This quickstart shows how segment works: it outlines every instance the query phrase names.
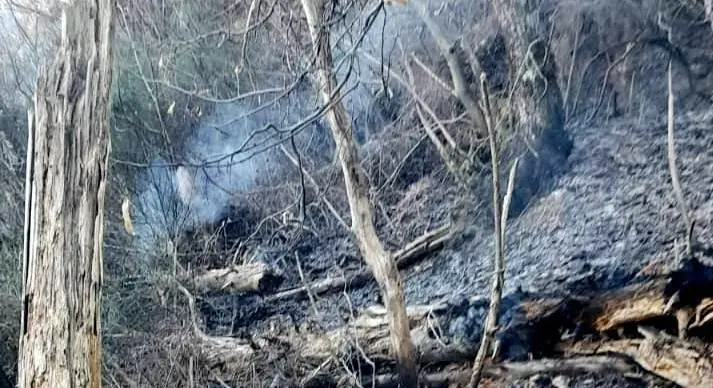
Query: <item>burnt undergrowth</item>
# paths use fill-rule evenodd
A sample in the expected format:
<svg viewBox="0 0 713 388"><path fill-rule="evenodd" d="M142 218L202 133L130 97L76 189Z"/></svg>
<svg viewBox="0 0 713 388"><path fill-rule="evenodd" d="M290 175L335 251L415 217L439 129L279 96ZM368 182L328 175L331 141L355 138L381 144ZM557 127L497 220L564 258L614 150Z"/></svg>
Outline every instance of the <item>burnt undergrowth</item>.
<svg viewBox="0 0 713 388"><path fill-rule="evenodd" d="M507 290L503 305L505 327L523 313L516 306L524 300L544 300L569 295L596 295L643 280L639 272L647 263L667 261L679 233L669 225L676 220L665 173L665 142L662 136L660 91L667 57L679 60L680 89L689 90L691 77L700 85L709 75L691 62L703 62L698 49L671 49L654 43L655 35L640 31L617 44L598 40L589 45L606 46L612 51L586 65L586 71L599 77L583 76L578 89L592 88L596 93L579 92L583 100L571 111L567 128L575 144L557 164L560 169L553 178L533 182L533 197L519 205L508 244L509 256ZM428 144L387 131L364 146L364 162L376 191L374 201L379 232L390 249L396 249L429 230L450 222L466 223L463 233L416 267L405 270L408 303L420 304L446 299L449 306L438 335L441 340L477 343L488 302L482 298L487 277L487 253L490 249L487 202L488 177L485 167L474 179L473 196L463 196ZM184 255L188 266L215 268L257 258L277 267L285 274L282 291L325 278L346 278L365 269L350 234L324 207L326 198L348 222L348 209L333 165L311 171L319 187L302 186L298 179L288 179L281 187L236 197L236 203L219 222L203 229L186 233L187 247L201 262ZM308 292L273 302L268 294L226 295L201 299L202 319L210 333L250 338L272 326L337 328L349 323L363 308L380 303L375 283L367 282L310 300ZM581 301L571 298L561 309L561 315L509 328L500 334L501 360L515 361L563 356L557 348L565 334L579 339L593 334L577 324ZM701 108L701 94L685 93L688 97L679 104L700 112L681 119L682 166L687 193L698 205L700 241L710 241L710 218L704 214L712 199L706 183L711 175L705 166L711 138L703 128L711 121ZM641 78L637 93L648 97L644 100L632 96L626 106L621 107L620 91L602 81L626 39L641 44L630 57ZM710 283L705 272L683 268L670 287L689 291L681 299L702 298L707 292L696 285ZM605 335L620 338L639 338L635 328L640 323L675 333L675 322L669 316L625 325ZM594 28L585 17L584 42ZM485 53L498 52L497 38ZM691 334L700 337L705 331L697 327ZM620 386L643 386L630 381ZM394 178L385 172L401 170ZM595 378L583 373L582 381ZM305 276L299 275L297 259ZM466 357L448 362L466 362ZM300 174L293 169L285 175Z"/></svg>
<svg viewBox="0 0 713 388"><path fill-rule="evenodd" d="M571 139L549 138L544 153L526 161L508 229L506 285L502 311L498 362L571 357L562 346L569 340L641 339L639 324L676 334L676 320L669 316L628 323L600 332L582 323L582 311L591 298L662 275L643 275L652 263L667 269L678 255L681 232L666 170L665 110L665 71L668 60L673 59L679 111L677 136L684 192L696 209L696 236L702 244L712 241L710 147L710 96L705 93L713 83L709 25L703 24L697 11L662 9L676 32L672 43L656 21L653 4L636 8L629 1L610 8L611 2L561 3L553 14L549 39L564 99L564 126ZM393 360L383 353L361 354L370 341L355 342L336 355L324 355L320 362L294 350L336 338L326 334L356 324L371 306L381 306L378 287L369 274L349 230L349 210L341 176L324 123L317 121L270 154L270 164L258 162L261 173L253 187L232 192L230 202L215 220L182 230L157 262L170 274L174 266L191 274L261 261L280 272L279 280L255 292L237 294L218 291L202 295L185 282L197 301L197 324L207 335L247 342L255 357L236 374L226 373L228 383L239 386L257 382L279 386L346 386L371 384L371 376L393 372ZM449 348L423 367L424 375L467 367L483 329L492 245L489 157L484 145L468 137L472 123L463 117L464 106L440 86L430 73L414 70L418 88L457 142L478 148L470 187L464 192L423 130L409 92L378 68L379 85L368 85L375 92L366 112L356 109L353 119L363 167L371 186L370 196L379 237L393 253L425 234L446 225L454 226L454 235L401 269L409 306L438 304L438 327L430 327L424 336ZM495 99L507 100L509 77L505 42L492 20L478 21L479 30L460 38L455 52L466 66L470 49L482 64ZM145 324L180 344L192 341L189 305L168 280L147 286L126 285L125 296L139 289L155 303ZM604 370L566 374L571 386L668 386L666 381L649 376L637 379ZM683 272L671 283L685 304L698 304L707 292L699 286L710 283L703 271ZM448 79L447 65L427 39L414 53L442 79ZM113 348L134 362L119 363L123 369L137 375L153 373L129 352L142 341L123 346L120 339L108 339ZM563 374L552 372L513 381L511 386L549 386ZM159 360L175 356L183 365L194 359L191 345L177 351L171 347L146 357ZM464 67L469 88L477 90L478 78L469 65ZM200 381L218 381L209 366L198 371ZM339 287L310 290L310 285L332 279ZM550 307L551 312L534 321L523 318ZM691 336L706 340L705 327L691 329ZM540 176L527 172L540 170L538 163L551 167ZM515 153L502 160L506 171ZM306 289L283 297L279 294L300 288ZM700 249L704 262L709 253ZM149 294L160 287L161 295Z"/></svg>

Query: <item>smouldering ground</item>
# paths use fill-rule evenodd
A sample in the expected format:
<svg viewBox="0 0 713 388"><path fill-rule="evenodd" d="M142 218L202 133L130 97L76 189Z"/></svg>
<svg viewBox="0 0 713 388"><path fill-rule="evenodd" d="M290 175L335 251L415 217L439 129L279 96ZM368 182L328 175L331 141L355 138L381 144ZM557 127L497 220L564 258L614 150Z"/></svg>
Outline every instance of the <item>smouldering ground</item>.
<svg viewBox="0 0 713 388"><path fill-rule="evenodd" d="M618 285L652 261L672 262L675 238L681 238L684 229L674 200L666 156L666 128L665 117L653 122L639 122L629 119L598 126L574 126L571 131L575 144L570 160L570 170L555 182L553 190L536 202L509 226L507 238L507 269L506 294L519 287L527 291L555 292L574 278L580 279L582 288ZM474 228L463 244L441 252L427 270L409 273L406 278L408 303L423 303L455 294L483 295L487 293L492 246L491 231ZM695 210L697 239L703 243L713 243L713 113L687 115L678 119L676 125L676 142L682 186L690 208Z"/></svg>

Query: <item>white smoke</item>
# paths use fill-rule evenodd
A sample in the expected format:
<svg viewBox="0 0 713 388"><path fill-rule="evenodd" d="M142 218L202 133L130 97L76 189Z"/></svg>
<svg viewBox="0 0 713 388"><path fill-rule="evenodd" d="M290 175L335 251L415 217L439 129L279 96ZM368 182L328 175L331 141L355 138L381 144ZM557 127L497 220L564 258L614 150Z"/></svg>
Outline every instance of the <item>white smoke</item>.
<svg viewBox="0 0 713 388"><path fill-rule="evenodd" d="M192 202L195 195L195 188L194 175L191 174L185 166L181 166L176 170L175 179L177 190L178 195L180 199L185 206L189 206Z"/></svg>
<svg viewBox="0 0 713 388"><path fill-rule="evenodd" d="M190 219L195 223L208 223L216 221L224 215L236 194L251 190L256 186L258 179L269 174L272 150L262 152L261 145L269 141L269 131L255 135L273 119L280 117L272 112L264 112L247 116L251 106L234 104L217 104L214 111L185 143L186 151L182 158L186 164L175 171L174 183L178 197L190 215ZM241 147L245 150L236 153Z"/></svg>
<svg viewBox="0 0 713 388"><path fill-rule="evenodd" d="M263 109L258 107L268 104L270 96L248 101L215 104L213 111L184 142L184 153L177 157L182 165L175 169L164 166L160 173L151 169L144 179L150 181L160 177L161 184L142 191L136 202L146 208L146 223L155 223L159 220L167 229L213 222L226 215L227 210L238 193L253 189L258 181L283 168L295 168L290 165L280 165L286 161L275 148L265 149L279 139L285 140L289 135L278 131L298 122L313 113L320 104L308 80L300 88L278 102ZM395 86L387 71L374 66L364 55L382 61L387 66L400 63L406 54L422 48L422 39L429 40L428 32L423 30L421 22L408 7L388 7L388 15L380 14L358 50L352 46L358 42L359 27L363 27L366 16L361 14L362 21L351 26L358 34L343 34L338 30L334 35L335 64L346 64L336 71L340 81L346 77L349 65L340 61L349 53L357 54L354 61L347 60L354 68L342 91L345 104L353 120L356 137L365 140L381 131L388 123L383 120L372 120L375 94L384 93L383 88ZM309 156L331 153L332 140L322 124L322 130L315 130L315 126L309 126L299 134L298 147ZM460 30L437 15L447 33L454 41ZM477 6L458 5L464 9L460 18L467 19ZM264 86L284 84L282 78L266 82ZM339 40L335 37L353 37ZM434 14L439 9L433 6Z"/></svg>

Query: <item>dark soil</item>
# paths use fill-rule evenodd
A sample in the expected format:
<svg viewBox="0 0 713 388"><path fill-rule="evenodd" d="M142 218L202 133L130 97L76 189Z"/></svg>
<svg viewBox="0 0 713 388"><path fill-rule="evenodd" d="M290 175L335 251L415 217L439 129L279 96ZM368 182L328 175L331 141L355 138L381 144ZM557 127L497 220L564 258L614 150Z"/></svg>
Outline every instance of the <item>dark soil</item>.
<svg viewBox="0 0 713 388"><path fill-rule="evenodd" d="M684 227L673 196L666 156L666 126L664 117L643 122L625 119L595 126L573 125L569 129L574 141L574 149L569 161L568 172L554 182L553 190L532 203L522 215L510 222L507 238L507 267L506 294L513 295L522 292L551 293L585 291L622 285L629 281L647 264L657 262L663 267L675 267L674 247L682 248ZM480 208L464 236L431 258L404 273L408 304L423 304L445 299L456 301L462 297L487 296L491 266L492 232L487 221L490 212ZM678 161L683 189L697 222L695 237L704 244L713 241L713 114L692 113L680 117L676 124ZM363 266L352 242L342 237L335 237L329 241L310 242L312 249L303 251L311 280L347 274ZM255 329L275 319L290 325L312 320L311 308L306 301L286 301L278 306L265 305L258 296L241 301L242 325ZM317 298L317 306L327 326L338 326L355 310L379 302L376 284L341 294ZM594 376L587 375L568 380L571 387L621 387L668 386L661 381L628 379L618 376ZM479 336L481 316L487 307L482 304L471 308L467 315L471 325L455 319L447 330L451 335ZM428 197L449 196L439 192L439 185L430 185ZM452 206L453 202L444 200L440 206ZM542 381L550 381L555 376L545 376Z"/></svg>
<svg viewBox="0 0 713 388"><path fill-rule="evenodd" d="M675 204L666 156L666 125L663 119L641 123L631 120L623 120L595 127L574 126L571 130L576 146L570 159L570 170L556 182L554 190L532 204L526 212L509 224L507 239L507 274L506 293L518 289L534 292L549 292L564 291L574 277L582 277L580 288L607 287L619 285L635 275L645 264L660 260L664 264L674 264L672 253L677 237L682 246L684 226ZM479 294L487 289L492 248L491 230L474 227L463 244L441 252L428 269L409 273L406 277L408 303L421 303L458 293ZM680 174L684 193L696 219L696 238L702 242L712 242L713 198L713 116L709 113L688 115L677 122L676 141Z"/></svg>
<svg viewBox="0 0 713 388"><path fill-rule="evenodd" d="M665 82L665 66L641 67L651 79L646 87L646 98L629 115L605 122L573 122L567 128L574 145L562 175L547 185L522 213L510 220L507 231L507 267L504 309L524 293L579 293L621 286L635 278L645 266L652 264L659 269L676 268L678 253L683 251L684 224L673 195L666 154ZM491 211L489 205L490 176L486 173L474 185L474 198L465 199L443 168L432 168L427 174L395 194L387 192L386 207L375 209L379 231L389 249L395 249L423 233L456 218L466 222L465 232L442 250L402 273L408 304L425 304L448 300L461 309L444 330L447 337L477 340L488 304L483 299L489 293L493 248ZM283 300L279 303L266 303L262 295L214 297L202 306L205 319L211 331L239 335L264 330L277 322L283 325L315 325L327 329L340 326L360 309L381 302L376 284L372 282L365 287L318 297L314 307L305 298ZM713 113L708 102L695 106L687 101L676 105L680 112L690 108L690 113L677 114L676 127L677 162L684 194L696 221L695 239L702 244L713 245ZM263 253L262 259L282 269L286 276L283 288L302 285L294 263L297 251L308 281L347 276L365 268L352 238L336 227L333 234L287 236L285 245ZM515 383L516 387L559 387L565 379L568 387L668 387L672 385L655 378L625 378L615 374L587 375L572 377L546 376ZM653 53L651 63L665 63L666 53ZM317 322L312 307L319 309L321 319ZM344 203L338 203L341 213L348 214ZM509 317L503 315L501 322L507 326ZM462 301L475 298L480 301L475 303ZM583 121L588 112L579 112ZM682 83L679 90L688 89Z"/></svg>

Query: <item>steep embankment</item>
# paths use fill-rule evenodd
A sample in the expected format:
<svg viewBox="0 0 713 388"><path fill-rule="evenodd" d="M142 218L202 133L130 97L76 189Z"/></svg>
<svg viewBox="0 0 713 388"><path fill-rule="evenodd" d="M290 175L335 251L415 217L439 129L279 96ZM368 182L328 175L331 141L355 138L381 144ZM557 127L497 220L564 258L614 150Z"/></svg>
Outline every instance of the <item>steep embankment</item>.
<svg viewBox="0 0 713 388"><path fill-rule="evenodd" d="M675 238L681 239L684 228L674 201L666 158L666 130L665 117L642 122L629 118L598 125L573 125L569 128L575 143L567 172L551 184L551 190L545 193L517 218L510 220L507 233L507 260L506 295L518 290L552 293L576 289L583 291L623 285L645 266L659 260L663 266L670 264ZM461 296L487 296L491 273L492 233L489 208L484 204L473 216L465 234L457 238L444 249L403 272L408 304L426 304L445 299L454 300ZM682 115L676 122L676 139L680 172L684 193L696 217L696 237L703 243L713 243L713 114L709 112ZM352 241L340 235L302 242L298 247L306 278L313 281L350 275L364 268ZM287 315L298 322L312 315L312 309L305 298L298 300L288 298L262 303L260 298L249 297L239 302L241 313L236 325L247 327L262 326L264 317ZM315 302L324 324L330 327L340 326L347 308L359 309L379 302L376 284L368 281L365 286L320 296ZM421 193L420 218L432 213L434 219L444 219L443 213L456 203L457 190L449 186L432 183L419 189ZM294 251L267 260L283 268L288 279L283 287L299 286L302 282L294 269Z"/></svg>
<svg viewBox="0 0 713 388"><path fill-rule="evenodd" d="M569 161L570 170L555 182L553 190L531 205L528 210L510 224L507 237L507 267L506 294L518 288L528 291L557 292L574 279L579 277L582 289L620 285L649 263L661 260L667 265L677 237L682 240L684 226L676 207L666 157L666 118L642 122L626 119L595 126L573 125L571 131L575 145ZM406 277L407 297L410 303L423 303L456 293L485 295L489 281L492 240L490 230L473 227L461 245L442 251L426 270L412 271ZM713 111L683 115L676 122L676 140L683 191L696 219L696 236L703 244L713 241Z"/></svg>
<svg viewBox="0 0 713 388"><path fill-rule="evenodd" d="M598 305L596 299L575 299L562 303L562 296L567 294L592 295L591 291L626 286L645 266L647 272L674 267L675 247L682 248L683 227L672 192L666 157L666 130L665 117L647 121L625 119L598 125L573 125L570 129L575 146L566 173L551 184L552 189L533 202L525 212L511 221L508 229L506 294L501 324L505 333L502 348L504 358L526 359L529 351L541 352L536 357L553 357L552 342L540 344L539 340L561 342L559 330L570 331L579 322L583 304ZM375 284L367 281L365 286L349 285L309 300L305 296L278 298L273 295L238 297L232 322L234 333L259 338L276 330L289 345L284 352L297 360L293 371L297 376L312 369L335 350L342 358L351 345L342 342L354 335L369 352L380 352L378 339L385 335L377 314L371 321L362 308L379 303ZM403 272L409 306L429 304L437 310L439 344L447 343L450 350L457 349L461 340L473 345L477 343L487 303L492 251L492 236L487 205L483 205L464 235L457 238L444 249ZM683 190L697 221L695 236L700 243L709 246L712 241L713 201L713 113L705 111L680 116L676 123L678 159ZM351 242L342 235L301 243L277 260L268 260L288 271L296 251L300 257L308 280L354 276L363 266ZM636 381L623 379L623 373L601 370L596 373L574 373L569 386L634 387L669 386L665 382L647 375ZM426 199L443 198L431 213L431 200L420 214L442 214L443 208L454 205L452 188L431 183L419 189ZM557 316L551 324L540 321L533 326L517 312L533 308L540 317ZM429 354L442 362L468 362L471 356L455 353L452 358ZM293 273L287 273L286 287L299 286L303 282ZM561 306L550 316L547 295L555 295L549 301ZM360 323L370 322L376 329L356 329ZM271 353L276 350L268 346L259 350ZM665 294L653 295L658 304ZM345 322L349 322L346 331L340 331ZM601 300L609 304L606 294ZM533 350L539 344L545 348Z"/></svg>

